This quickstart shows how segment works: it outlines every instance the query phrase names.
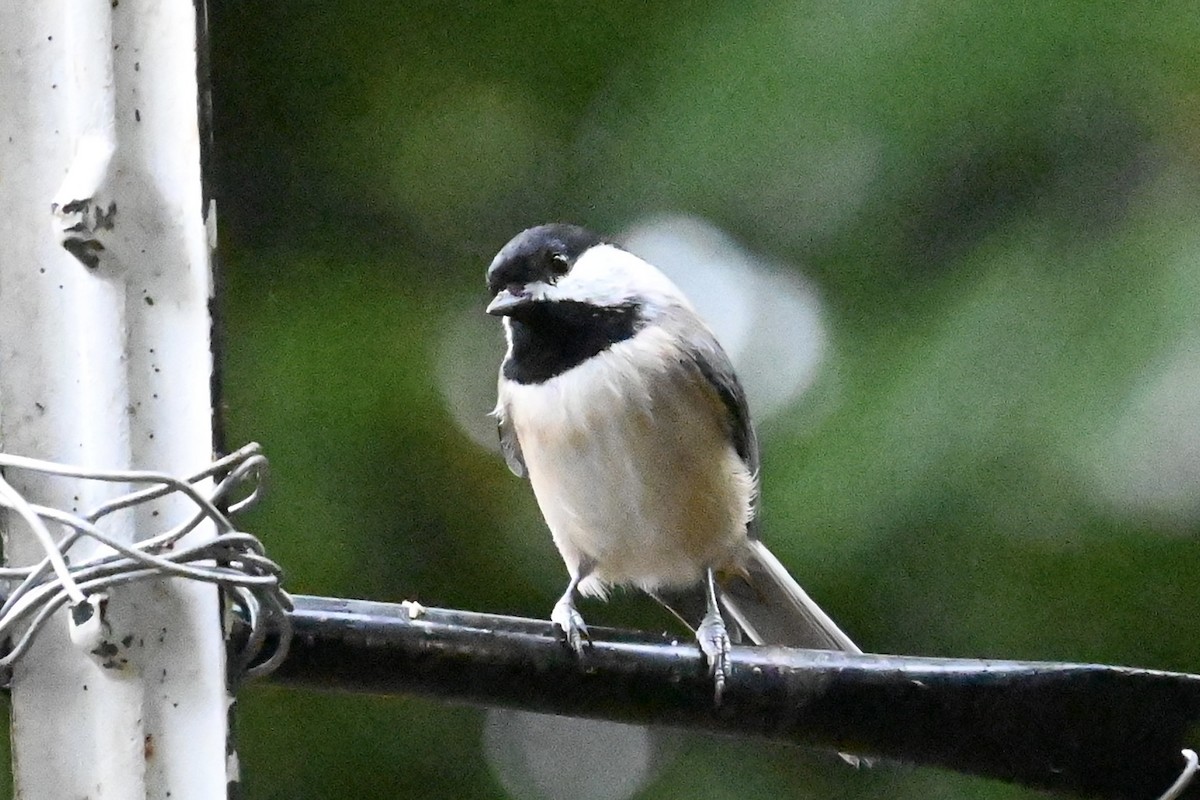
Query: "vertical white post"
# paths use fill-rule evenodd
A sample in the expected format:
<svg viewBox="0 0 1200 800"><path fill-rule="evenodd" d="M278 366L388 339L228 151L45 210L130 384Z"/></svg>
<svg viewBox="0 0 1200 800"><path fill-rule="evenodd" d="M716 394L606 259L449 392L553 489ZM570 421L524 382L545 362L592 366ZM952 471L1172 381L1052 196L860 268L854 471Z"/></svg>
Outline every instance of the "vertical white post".
<svg viewBox="0 0 1200 800"><path fill-rule="evenodd" d="M40 0L0 3L0 447L9 452L93 467L155 469L182 475L205 465L212 456L210 314L210 241L202 206L196 70L196 8L191 0ZM213 586L163 580L116 587L109 592L108 616L118 651L98 660L69 643L65 612L52 621L14 670L12 693L14 771L17 797L31 800L83 797L106 800L224 798L235 760L226 756L228 699L218 594ZM14 473L8 478L34 503L84 511L125 489ZM189 506L178 498L167 498L104 522L110 535L131 542L186 518ZM19 519L1 516L6 557L14 565L32 564L44 556ZM97 546L83 542L71 550L76 559L94 554ZM190 536L212 536L207 524Z"/></svg>

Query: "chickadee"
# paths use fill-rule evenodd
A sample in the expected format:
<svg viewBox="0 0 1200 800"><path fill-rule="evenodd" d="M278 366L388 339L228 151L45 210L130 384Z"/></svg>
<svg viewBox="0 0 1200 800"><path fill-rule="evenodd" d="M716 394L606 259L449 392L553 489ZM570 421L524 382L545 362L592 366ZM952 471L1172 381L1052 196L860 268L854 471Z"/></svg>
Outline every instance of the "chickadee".
<svg viewBox="0 0 1200 800"><path fill-rule="evenodd" d="M609 586L636 586L657 598L692 625L715 682L718 700L729 671L730 639L860 653L833 621L813 602L757 537L758 449L743 390L723 349L681 291L654 266L581 227L550 223L525 230L505 245L488 267L489 314L502 317L508 348L500 368L496 416L504 458L515 475L528 478L571 580L550 615L569 647L580 654L588 630L575 605L578 595L604 596Z"/></svg>

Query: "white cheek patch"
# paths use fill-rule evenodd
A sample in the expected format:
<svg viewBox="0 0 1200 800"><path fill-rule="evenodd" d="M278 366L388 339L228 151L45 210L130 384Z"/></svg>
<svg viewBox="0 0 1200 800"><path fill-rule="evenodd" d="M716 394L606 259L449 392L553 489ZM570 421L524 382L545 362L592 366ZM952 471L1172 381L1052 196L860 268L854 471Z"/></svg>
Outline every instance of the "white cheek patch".
<svg viewBox="0 0 1200 800"><path fill-rule="evenodd" d="M633 254L610 245L598 245L585 252L575 263L570 272L546 290L545 299L583 302L601 306L617 306L635 302L642 306L690 305L681 291L659 270Z"/></svg>

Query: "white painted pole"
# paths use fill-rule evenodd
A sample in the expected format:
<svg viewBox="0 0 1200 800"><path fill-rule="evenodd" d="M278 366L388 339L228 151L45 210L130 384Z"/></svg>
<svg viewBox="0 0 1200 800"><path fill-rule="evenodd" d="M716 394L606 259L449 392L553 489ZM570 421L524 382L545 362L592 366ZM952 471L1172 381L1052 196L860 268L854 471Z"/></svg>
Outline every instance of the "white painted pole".
<svg viewBox="0 0 1200 800"><path fill-rule="evenodd" d="M94 467L156 469L181 475L197 470L211 459L210 241L201 196L196 69L196 9L191 0L39 0L0 3L0 446L7 452ZM100 660L71 645L62 611L14 668L12 692L15 795L26 800L79 797L107 800L225 798L233 758L226 758L228 697L218 595L213 585L161 580L112 588L107 616L120 651ZM15 473L8 478L28 499L45 505L83 512L126 488ZM113 537L130 542L187 518L191 508L179 498L169 497L103 521L102 525ZM6 559L15 566L39 562L44 554L15 514L2 516ZM76 559L94 554L99 547L85 540L70 551ZM206 523L190 537L212 536Z"/></svg>

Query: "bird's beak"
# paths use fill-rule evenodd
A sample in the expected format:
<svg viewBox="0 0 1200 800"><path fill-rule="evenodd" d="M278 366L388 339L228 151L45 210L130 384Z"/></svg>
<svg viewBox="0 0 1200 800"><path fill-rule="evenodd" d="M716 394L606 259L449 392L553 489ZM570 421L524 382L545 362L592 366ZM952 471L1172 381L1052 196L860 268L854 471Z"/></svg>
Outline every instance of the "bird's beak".
<svg viewBox="0 0 1200 800"><path fill-rule="evenodd" d="M515 290L507 288L500 291L487 306L486 313L495 316L507 316L519 309L526 307L532 303L534 299L527 289L523 287Z"/></svg>

